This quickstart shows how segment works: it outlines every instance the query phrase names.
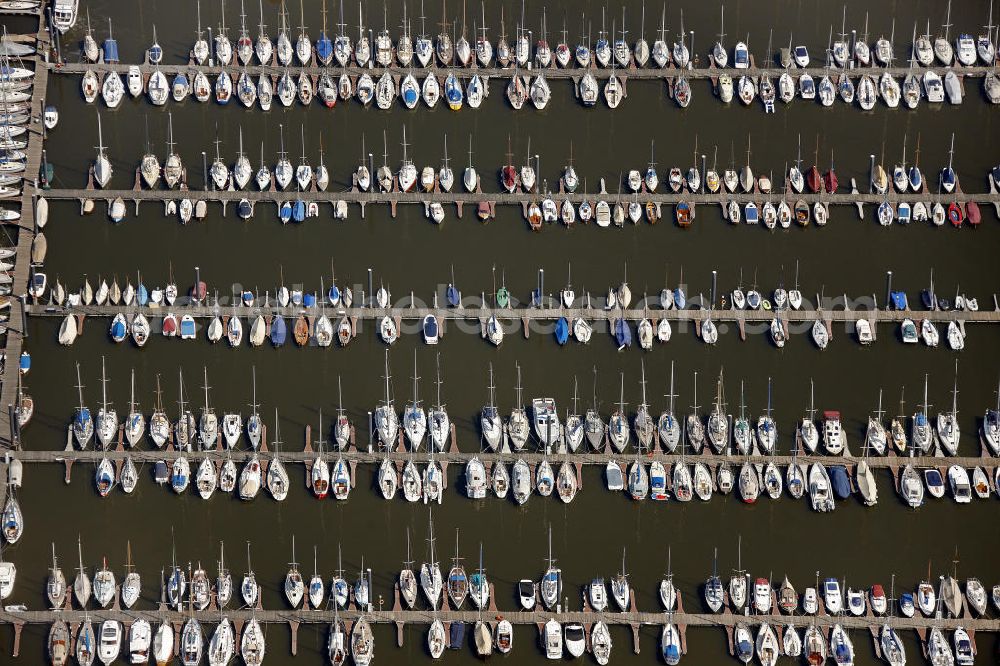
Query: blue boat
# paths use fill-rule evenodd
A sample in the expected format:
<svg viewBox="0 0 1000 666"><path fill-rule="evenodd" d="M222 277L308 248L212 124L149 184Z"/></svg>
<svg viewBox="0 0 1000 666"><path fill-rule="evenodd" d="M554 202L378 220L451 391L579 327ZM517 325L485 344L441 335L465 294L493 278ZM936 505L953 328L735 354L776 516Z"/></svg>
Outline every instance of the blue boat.
<svg viewBox="0 0 1000 666"><path fill-rule="evenodd" d="M119 63L119 58L118 45L116 40L109 36L103 43L103 51L104 61L107 63Z"/></svg>
<svg viewBox="0 0 1000 666"><path fill-rule="evenodd" d="M285 201L280 204L279 209L279 218L282 223L288 223L292 218L292 206L290 202Z"/></svg>
<svg viewBox="0 0 1000 666"><path fill-rule="evenodd" d="M908 224L911 220L912 210L909 203L904 201L899 203L897 213L898 220L900 224Z"/></svg>
<svg viewBox="0 0 1000 666"><path fill-rule="evenodd" d="M851 496L851 490L850 483L846 467L839 465L833 465L828 468L828 472L831 480L831 484L835 494L838 499L845 499Z"/></svg>
<svg viewBox="0 0 1000 666"><path fill-rule="evenodd" d="M622 318L620 318L615 321L615 325L614 327L616 340L619 346L619 350L621 350L631 346L632 342L632 333L627 321Z"/></svg>
<svg viewBox="0 0 1000 666"><path fill-rule="evenodd" d="M439 327L437 319L433 314L428 314L423 321L423 333L425 341L429 344L436 344L439 338Z"/></svg>
<svg viewBox="0 0 1000 666"><path fill-rule="evenodd" d="M74 430L83 433L90 431L92 432L92 416L88 407L82 407L76 411L74 419Z"/></svg>
<svg viewBox="0 0 1000 666"><path fill-rule="evenodd" d="M174 491L180 493L187 487L188 481L187 475L181 472L175 464L172 471L170 482Z"/></svg>
<svg viewBox="0 0 1000 666"><path fill-rule="evenodd" d="M559 345L563 345L569 340L569 323L565 317L561 317L556 321L555 332L556 341L557 341Z"/></svg>
<svg viewBox="0 0 1000 666"><path fill-rule="evenodd" d="M890 294L893 306L897 310L904 310L908 309L908 303L906 294L902 291L892 291Z"/></svg>
<svg viewBox="0 0 1000 666"><path fill-rule="evenodd" d="M137 301L140 306L146 306L149 301L149 294L147 289L144 284L140 282L137 289Z"/></svg>
<svg viewBox="0 0 1000 666"><path fill-rule="evenodd" d="M315 48L317 59L324 65L329 65L332 59L333 53L333 47L332 42L326 34L325 32L321 32L320 36L316 43Z"/></svg>
<svg viewBox="0 0 1000 666"><path fill-rule="evenodd" d="M110 331L110 334L113 340L117 343L121 342L125 339L127 332L124 322L116 318L112 323Z"/></svg>
<svg viewBox="0 0 1000 666"><path fill-rule="evenodd" d="M102 466L99 466L95 478L96 485L103 495L105 493L114 485L114 475Z"/></svg>
<svg viewBox="0 0 1000 666"><path fill-rule="evenodd" d="M302 302L304 307L309 308L315 308L317 303L317 296L313 293L305 293L302 298Z"/></svg>
<svg viewBox="0 0 1000 666"><path fill-rule="evenodd" d="M182 318L180 324L180 337L185 338L193 338L196 334L195 324L194 319Z"/></svg>
<svg viewBox="0 0 1000 666"><path fill-rule="evenodd" d="M282 346L285 342L287 337L287 327L284 318L278 314L271 322L270 339L273 346L278 347Z"/></svg>
<svg viewBox="0 0 1000 666"><path fill-rule="evenodd" d="M304 201L300 200L296 200L293 206L292 211L292 217L295 222L304 222L306 215L306 207Z"/></svg>
<svg viewBox="0 0 1000 666"><path fill-rule="evenodd" d="M23 351L20 357L19 362L19 370L22 375L27 375L31 368L31 356L27 351Z"/></svg>
<svg viewBox="0 0 1000 666"><path fill-rule="evenodd" d="M677 309L684 309L686 306L686 295L684 291L681 287L679 287L673 290L673 297L674 307Z"/></svg>
<svg viewBox="0 0 1000 666"><path fill-rule="evenodd" d="M407 86L402 89L402 97L405 104L409 107L415 106L419 98L416 88Z"/></svg>
<svg viewBox="0 0 1000 666"><path fill-rule="evenodd" d="M464 642L465 624L462 622L452 622L450 626L448 648L454 650L462 649Z"/></svg>
<svg viewBox="0 0 1000 666"><path fill-rule="evenodd" d="M941 175L941 181L943 189L947 192L951 192L954 188L956 184L956 177L954 169L950 166L943 168Z"/></svg>
<svg viewBox="0 0 1000 666"><path fill-rule="evenodd" d="M461 295L459 291L453 284L449 284L446 293L447 298L448 302L451 307L459 307L461 299Z"/></svg>
<svg viewBox="0 0 1000 666"><path fill-rule="evenodd" d="M445 87L445 94L447 102L452 110L457 110L461 108L465 96L460 83L454 74L449 74L446 80Z"/></svg>
<svg viewBox="0 0 1000 666"><path fill-rule="evenodd" d="M331 287L329 288L327 296L330 304L335 307L339 305L341 299L341 295L339 289L335 285L331 285Z"/></svg>

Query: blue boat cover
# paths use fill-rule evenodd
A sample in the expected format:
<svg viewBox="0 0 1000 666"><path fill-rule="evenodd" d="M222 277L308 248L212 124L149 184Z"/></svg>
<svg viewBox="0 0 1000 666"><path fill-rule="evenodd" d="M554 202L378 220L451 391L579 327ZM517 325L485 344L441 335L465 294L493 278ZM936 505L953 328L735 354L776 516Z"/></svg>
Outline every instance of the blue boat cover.
<svg viewBox="0 0 1000 666"><path fill-rule="evenodd" d="M333 53L333 47L332 42L325 33L321 33L321 37L317 40L315 48L318 60L319 59L324 63L329 61Z"/></svg>
<svg viewBox="0 0 1000 666"><path fill-rule="evenodd" d="M461 86L453 75L449 75L446 81L446 98L450 105L451 104L461 103L464 96Z"/></svg>
<svg viewBox="0 0 1000 666"><path fill-rule="evenodd" d="M195 335L195 324L193 320L186 320L182 319L180 323L180 332L181 336Z"/></svg>
<svg viewBox="0 0 1000 666"><path fill-rule="evenodd" d="M892 291L891 296L893 307L897 310L906 310L908 303L906 293L902 291Z"/></svg>
<svg viewBox="0 0 1000 666"><path fill-rule="evenodd" d="M282 345L285 343L287 334L287 328L284 319L279 315L273 319L271 324L270 337L272 344L277 347Z"/></svg>
<svg viewBox="0 0 1000 666"><path fill-rule="evenodd" d="M449 284L446 291L446 295L448 302L451 307L457 307L460 303L461 299L461 295L458 289L453 285Z"/></svg>
<svg viewBox="0 0 1000 666"><path fill-rule="evenodd" d="M849 497L851 493L850 483L846 468L841 465L832 465L828 470L834 492L838 499L845 499Z"/></svg>
<svg viewBox="0 0 1000 666"><path fill-rule="evenodd" d="M686 294L682 288L679 287L673 290L673 296L674 304L677 309L684 309L686 305Z"/></svg>
<svg viewBox="0 0 1000 666"><path fill-rule="evenodd" d="M284 224L291 220L292 214L292 208L291 203L286 201L281 204L279 208L279 218Z"/></svg>
<svg viewBox="0 0 1000 666"><path fill-rule="evenodd" d="M149 296L148 291L144 284L140 283L137 289L137 298L139 305L143 306L147 305L149 300Z"/></svg>
<svg viewBox="0 0 1000 666"><path fill-rule="evenodd" d="M308 308L316 307L316 302L317 300L315 294L309 293L304 293L303 296L303 305Z"/></svg>
<svg viewBox="0 0 1000 666"><path fill-rule="evenodd" d="M335 305L339 304L341 296L339 290L336 285L332 285L328 291L328 299L331 304Z"/></svg>
<svg viewBox="0 0 1000 666"><path fill-rule="evenodd" d="M556 321L555 332L555 336L558 344L563 345L568 341L569 333L569 324L565 317L561 317Z"/></svg>
<svg viewBox="0 0 1000 666"><path fill-rule="evenodd" d="M619 347L630 347L632 342L632 335L631 330L627 322L624 319L620 318L615 321L615 335Z"/></svg>
<svg viewBox="0 0 1000 666"><path fill-rule="evenodd" d="M108 63L115 63L119 62L118 46L117 41L112 38L109 38L104 41L103 47L104 57L104 61Z"/></svg>
<svg viewBox="0 0 1000 666"><path fill-rule="evenodd" d="M31 367L31 356L27 351L23 351L21 355L19 361L19 368L22 374L25 374Z"/></svg>
<svg viewBox="0 0 1000 666"><path fill-rule="evenodd" d="M306 214L306 210L305 206L304 201L300 200L296 200L293 206L292 211L292 216L295 222L300 222L304 221Z"/></svg>
<svg viewBox="0 0 1000 666"><path fill-rule="evenodd" d="M437 319L431 315L424 319L424 335L429 338L437 337L438 333L438 328Z"/></svg>
<svg viewBox="0 0 1000 666"><path fill-rule="evenodd" d="M119 341L123 340L126 334L125 324L117 320L112 323L111 331L111 335L114 340Z"/></svg>
<svg viewBox="0 0 1000 666"><path fill-rule="evenodd" d="M464 643L464 638L465 626L463 622L452 622L450 626L449 649L457 650L462 648Z"/></svg>
<svg viewBox="0 0 1000 666"><path fill-rule="evenodd" d="M414 88L408 87L402 91L403 100L408 106L412 106L417 102L418 98L417 92Z"/></svg>

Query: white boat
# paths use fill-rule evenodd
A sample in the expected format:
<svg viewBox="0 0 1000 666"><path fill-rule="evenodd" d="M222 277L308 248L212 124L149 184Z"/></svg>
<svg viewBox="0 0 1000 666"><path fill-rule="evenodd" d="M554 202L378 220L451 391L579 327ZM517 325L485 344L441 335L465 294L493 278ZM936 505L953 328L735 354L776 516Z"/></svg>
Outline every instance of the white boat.
<svg viewBox="0 0 1000 666"><path fill-rule="evenodd" d="M122 641L122 628L120 623L115 620L105 620L101 625L99 630L97 655L102 664L107 666L116 661L120 653Z"/></svg>

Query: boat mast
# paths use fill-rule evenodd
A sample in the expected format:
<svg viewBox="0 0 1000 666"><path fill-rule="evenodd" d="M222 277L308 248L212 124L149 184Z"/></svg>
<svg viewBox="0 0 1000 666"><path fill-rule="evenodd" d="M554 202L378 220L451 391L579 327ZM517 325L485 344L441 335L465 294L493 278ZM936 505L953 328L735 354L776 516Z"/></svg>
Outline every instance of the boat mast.
<svg viewBox="0 0 1000 666"><path fill-rule="evenodd" d="M955 373L953 389L953 402L951 414L953 420L957 419L957 395L958 391L957 387L958 365L958 361L956 358L955 365ZM957 426L957 420L955 425Z"/></svg>
<svg viewBox="0 0 1000 666"><path fill-rule="evenodd" d="M676 397L674 393L674 362L672 359L671 364L670 387L670 391L668 396L669 400L669 413L672 418L674 414L674 398Z"/></svg>
<svg viewBox="0 0 1000 666"><path fill-rule="evenodd" d="M102 356L102 419L107 413L107 407L106 384L107 382L105 372L105 358L106 357Z"/></svg>
<svg viewBox="0 0 1000 666"><path fill-rule="evenodd" d="M82 394L82 389L83 387L81 383L80 372L80 366L78 361L76 365L77 379L77 386L80 405L79 406L79 411L85 410Z"/></svg>

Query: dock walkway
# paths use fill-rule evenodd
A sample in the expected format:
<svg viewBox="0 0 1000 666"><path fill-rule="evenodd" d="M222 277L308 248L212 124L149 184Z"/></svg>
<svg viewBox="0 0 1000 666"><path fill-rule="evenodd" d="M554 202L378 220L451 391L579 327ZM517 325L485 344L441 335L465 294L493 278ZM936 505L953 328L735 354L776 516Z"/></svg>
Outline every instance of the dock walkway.
<svg viewBox="0 0 1000 666"><path fill-rule="evenodd" d="M16 223L4 226L17 247L11 285L12 294L26 294L31 271L32 248L35 235L35 199L39 193L38 182L41 166L44 134L43 117L49 70L44 61L49 49L49 35L41 15L47 3L41 2L37 8L25 13L38 16L38 32L33 36L38 54L23 60L34 63L35 76L33 82L30 113L31 121L26 133L28 145L25 151L27 157L20 201L20 218ZM12 442L15 438L11 417L17 397L17 374L19 370L19 361L25 342L23 303L19 298L12 298L9 313L9 324L4 351L6 362L0 390L0 442Z"/></svg>

